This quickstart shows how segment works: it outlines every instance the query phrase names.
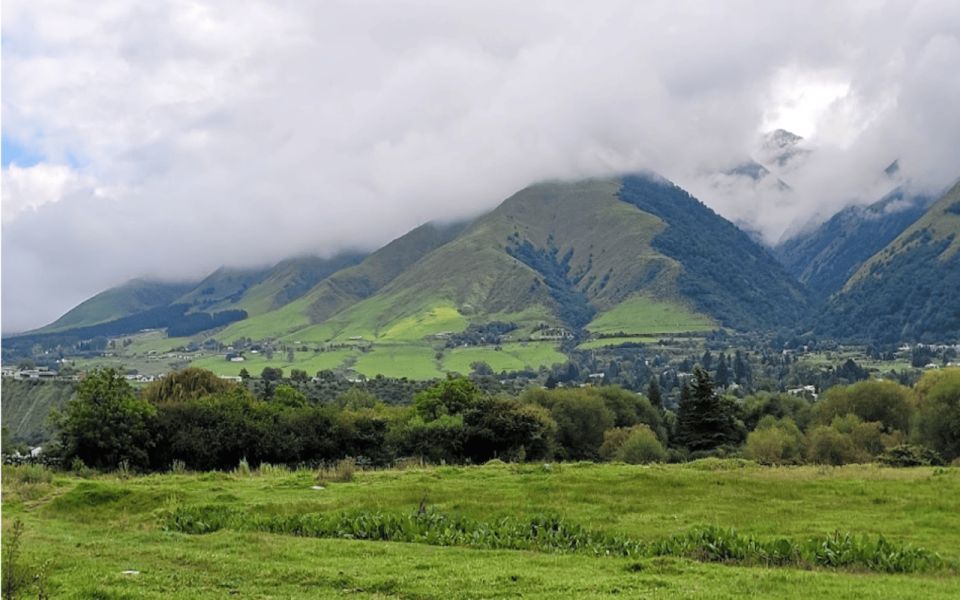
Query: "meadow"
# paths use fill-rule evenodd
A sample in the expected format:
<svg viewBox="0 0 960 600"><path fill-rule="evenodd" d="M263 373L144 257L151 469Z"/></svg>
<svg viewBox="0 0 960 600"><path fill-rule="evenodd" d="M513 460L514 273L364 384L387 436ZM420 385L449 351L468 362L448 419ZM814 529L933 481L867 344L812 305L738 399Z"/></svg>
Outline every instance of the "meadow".
<svg viewBox="0 0 960 600"><path fill-rule="evenodd" d="M896 469L867 465L839 467L762 467L743 461L709 459L681 465L507 464L497 461L481 466L443 466L371 471L287 469L281 467L241 468L229 473L171 473L141 476L51 473L35 467L3 469L4 544L15 519L24 523L19 564L30 573L45 565L44 587L56 598L216 598L228 596L267 598L327 597L400 598L612 597L703 598L764 597L787 598L953 598L960 589L957 566L960 557L960 471L957 467ZM863 566L770 566L699 553L682 556L606 556L555 545L514 551L509 539L475 537L444 546L444 531L434 532L415 543L312 537L308 528L285 529L275 524L306 522L331 515L372 520L422 513L442 515L487 527L550 518L597 537L655 542L706 527L735 528L739 535L765 542L801 543L840 531L875 541L881 537L904 555L919 548L938 555L936 566L896 575ZM215 526L215 515L223 511L238 517ZM207 515L207 524L182 520L183 515Z"/></svg>

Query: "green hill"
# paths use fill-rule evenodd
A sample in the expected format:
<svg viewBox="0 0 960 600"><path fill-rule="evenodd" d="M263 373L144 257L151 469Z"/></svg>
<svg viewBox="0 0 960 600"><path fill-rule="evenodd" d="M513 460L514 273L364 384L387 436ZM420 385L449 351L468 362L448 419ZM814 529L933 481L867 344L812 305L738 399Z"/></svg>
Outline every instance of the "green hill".
<svg viewBox="0 0 960 600"><path fill-rule="evenodd" d="M777 246L773 252L789 272L808 287L816 298L824 300L843 287L846 282L869 258L882 249L922 216L936 198L923 195L910 195L899 188L869 206L853 206L845 208L818 227L789 239Z"/></svg>
<svg viewBox="0 0 960 600"><path fill-rule="evenodd" d="M51 430L49 415L53 409L60 409L75 393L74 383L57 381L22 381L4 377L2 383L2 398L0 398L0 422L15 443L25 443L33 445L42 444L51 438Z"/></svg>
<svg viewBox="0 0 960 600"><path fill-rule="evenodd" d="M212 311L234 309L244 310L251 316L266 313L280 308L300 298L321 281L340 270L358 264L364 257L363 253L340 253L331 258L308 256L286 259L269 269L249 271L220 269L179 301L194 305L196 310Z"/></svg>
<svg viewBox="0 0 960 600"><path fill-rule="evenodd" d="M374 252L355 265L345 268L330 275L300 297L279 309L238 322L227 328L221 335L222 340L232 341L239 337L258 339L280 337L325 321L334 315L375 294L413 264L428 253L455 237L463 229L463 224L441 225L429 223L417 228Z"/></svg>
<svg viewBox="0 0 960 600"><path fill-rule="evenodd" d="M960 251L960 185L958 183L926 211L924 215L858 269L839 292L832 297L818 318L813 331L844 338L891 343L902 341L926 342L939 341L956 341L960 337Z"/></svg>
<svg viewBox="0 0 960 600"><path fill-rule="evenodd" d="M127 283L100 293L83 302L52 323L31 333L50 333L99 324L171 304L180 296L194 287L196 283L175 283L152 281L144 279L135 279Z"/></svg>

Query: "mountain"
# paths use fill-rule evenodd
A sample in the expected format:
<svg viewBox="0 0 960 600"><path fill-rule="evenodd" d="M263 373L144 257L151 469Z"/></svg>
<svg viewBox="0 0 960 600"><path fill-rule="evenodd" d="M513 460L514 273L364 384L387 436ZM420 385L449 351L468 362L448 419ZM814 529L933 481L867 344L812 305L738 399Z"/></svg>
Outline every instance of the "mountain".
<svg viewBox="0 0 960 600"><path fill-rule="evenodd" d="M197 283L172 283L153 281L142 279L135 279L120 286L106 290L83 302L52 323L31 333L50 333L91 326L126 317L152 309L169 305L180 296L194 287Z"/></svg>
<svg viewBox="0 0 960 600"><path fill-rule="evenodd" d="M927 342L938 341L956 341L960 336L960 247L960 184L956 184L909 227L857 269L845 284L828 302L813 328L816 333L844 338L893 343L901 341Z"/></svg>
<svg viewBox="0 0 960 600"><path fill-rule="evenodd" d="M75 337L120 335L158 327L200 342L211 336L226 344L270 339L306 351L311 344L314 353L293 357L312 371L344 365L366 374L385 372L430 377L448 370L467 370L477 354L462 343L448 345L461 332L487 327L512 334L502 338L529 341L504 343L504 353L490 351L479 357L507 368L537 367L564 360L555 340L569 336L644 336L728 328L744 330L788 328L806 317L809 307L808 294L761 245L676 185L652 175L630 175L621 177L535 184L511 196L494 210L466 224L424 224L369 255L344 254L331 259L297 258L260 270L220 269L192 288L165 296L167 304L89 328L61 331L57 340L12 338L21 347L55 341L75 344ZM223 356L207 358L211 367L221 367ZM187 340L171 341L165 348L187 345ZM153 337L148 349L165 350Z"/></svg>
<svg viewBox="0 0 960 600"><path fill-rule="evenodd" d="M178 302L190 304L196 310L213 311L235 309L243 310L250 316L262 314L278 309L300 298L320 282L336 272L355 265L365 258L363 253L347 252L328 258L309 256L286 259L268 269L260 270L240 270L220 269L198 285L189 293L180 298Z"/></svg>
<svg viewBox="0 0 960 600"><path fill-rule="evenodd" d="M761 162L781 168L797 166L811 151L803 146L803 137L782 129L778 129L764 134L758 154Z"/></svg>
<svg viewBox="0 0 960 600"><path fill-rule="evenodd" d="M773 250L774 254L792 275L808 287L815 298L822 301L841 288L860 266L898 236L924 214L936 197L925 195L912 195L898 188L869 206L851 206L842 210L816 228L780 243Z"/></svg>
<svg viewBox="0 0 960 600"><path fill-rule="evenodd" d="M404 271L430 252L454 238L464 227L463 223L443 225L428 223L413 230L371 254L358 263L333 273L318 283L296 300L279 309L236 323L224 332L224 339L232 340L238 337L248 337L254 339L283 336L325 321L330 317L374 295Z"/></svg>

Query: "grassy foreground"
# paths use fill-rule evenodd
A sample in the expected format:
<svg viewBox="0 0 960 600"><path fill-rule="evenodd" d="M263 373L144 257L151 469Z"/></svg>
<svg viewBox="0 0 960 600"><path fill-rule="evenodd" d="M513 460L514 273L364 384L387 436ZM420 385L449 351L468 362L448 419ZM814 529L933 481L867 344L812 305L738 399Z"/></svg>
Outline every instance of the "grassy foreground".
<svg viewBox="0 0 960 600"><path fill-rule="evenodd" d="M249 473L170 474L128 478L47 475L4 468L3 519L5 533L16 518L24 521L23 563L34 566L49 560L49 590L54 598L217 598L227 596L266 598L368 597L373 598L597 598L611 596L673 598L768 597L955 598L960 585L955 564L960 558L960 468L889 469L870 466L769 468L734 462L703 461L687 465L651 466L573 464L422 468L357 473L350 482L328 483L318 491L315 472L267 468ZM298 537L225 528L210 534L190 535L165 530L162 525L172 510L215 505L266 517L362 510L413 513L422 503L433 510L479 521L553 514L598 532L653 541L703 526L731 527L760 539L786 538L799 541L840 530L939 552L949 566L924 574L892 575L867 571L726 565L669 557L631 559L556 553Z"/></svg>

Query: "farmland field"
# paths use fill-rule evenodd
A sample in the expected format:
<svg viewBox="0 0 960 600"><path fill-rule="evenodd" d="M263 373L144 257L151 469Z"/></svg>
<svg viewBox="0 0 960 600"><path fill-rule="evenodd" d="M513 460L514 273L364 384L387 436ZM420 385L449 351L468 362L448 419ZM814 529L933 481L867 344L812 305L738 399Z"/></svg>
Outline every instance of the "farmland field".
<svg viewBox="0 0 960 600"><path fill-rule="evenodd" d="M28 570L48 560L48 590L55 598L216 598L228 596L268 598L364 597L428 598L585 597L731 598L735 597L956 598L960 531L960 468L889 469L872 466L767 468L741 462L707 461L665 466L566 464L490 465L359 472L348 482L324 482L324 489L314 489L316 473L275 468L227 473L150 475L123 479L113 475L77 476L4 468L3 521L7 534L15 518L24 521L21 564ZM564 551L484 549L469 546L318 538L224 526L206 534L184 533L171 525L170 515L183 510L231 510L254 521L361 510L369 514L412 514L420 508L485 523L550 515L598 533L652 541L706 526L733 527L760 540L786 539L798 541L842 531L939 552L945 564L922 573L890 574L859 568L801 568L720 564L675 557L623 558Z"/></svg>

